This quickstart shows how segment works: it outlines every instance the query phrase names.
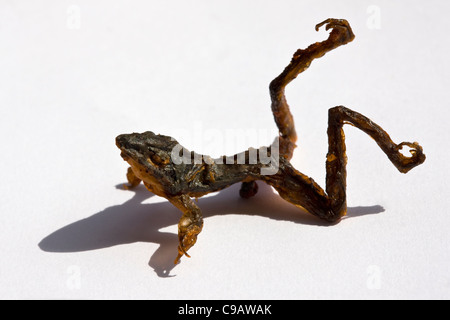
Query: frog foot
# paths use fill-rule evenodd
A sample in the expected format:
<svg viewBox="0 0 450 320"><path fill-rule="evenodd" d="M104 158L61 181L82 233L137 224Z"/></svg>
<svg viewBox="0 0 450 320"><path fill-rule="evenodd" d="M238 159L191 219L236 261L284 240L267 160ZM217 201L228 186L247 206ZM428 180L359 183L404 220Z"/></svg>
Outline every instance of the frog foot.
<svg viewBox="0 0 450 320"><path fill-rule="evenodd" d="M182 218L179 224L179 237L178 254L174 262L175 264L179 263L182 256L184 255L190 258L190 255L186 252L196 243L198 234L201 232L203 224L202 220L193 224L191 224L186 227Z"/></svg>

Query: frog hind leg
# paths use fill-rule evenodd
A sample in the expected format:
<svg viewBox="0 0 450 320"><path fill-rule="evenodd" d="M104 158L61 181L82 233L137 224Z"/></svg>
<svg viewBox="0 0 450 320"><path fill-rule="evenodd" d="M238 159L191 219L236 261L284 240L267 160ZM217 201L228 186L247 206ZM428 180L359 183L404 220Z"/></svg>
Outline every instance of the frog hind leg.
<svg viewBox="0 0 450 320"><path fill-rule="evenodd" d="M281 156L288 160L292 158L294 150L296 147L297 135L294 120L289 107L285 94L285 87L300 74L308 69L313 60L321 57L328 52L340 46L352 42L355 36L349 24L346 20L340 19L328 19L316 25L316 32L321 27L326 25L326 30L331 30L328 39L321 42L317 42L304 49L300 49L295 52L289 64L280 75L275 78L269 85L271 100L271 107L275 122L279 130L279 152ZM240 192L241 197L245 198L249 198L253 196L257 193L257 186L255 182L243 182Z"/></svg>

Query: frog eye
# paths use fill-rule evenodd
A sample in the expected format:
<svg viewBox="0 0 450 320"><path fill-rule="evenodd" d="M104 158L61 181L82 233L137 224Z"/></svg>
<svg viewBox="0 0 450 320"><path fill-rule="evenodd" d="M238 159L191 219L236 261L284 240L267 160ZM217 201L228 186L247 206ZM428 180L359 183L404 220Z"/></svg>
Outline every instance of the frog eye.
<svg viewBox="0 0 450 320"><path fill-rule="evenodd" d="M148 148L149 152L149 156L147 160L150 163L157 166L169 164L170 160L165 154L158 154L153 150L150 148Z"/></svg>
<svg viewBox="0 0 450 320"><path fill-rule="evenodd" d="M168 157L164 157L166 156L164 154L163 157L161 157L157 154L153 154L151 157L153 162L159 165L165 165L169 163L170 161Z"/></svg>

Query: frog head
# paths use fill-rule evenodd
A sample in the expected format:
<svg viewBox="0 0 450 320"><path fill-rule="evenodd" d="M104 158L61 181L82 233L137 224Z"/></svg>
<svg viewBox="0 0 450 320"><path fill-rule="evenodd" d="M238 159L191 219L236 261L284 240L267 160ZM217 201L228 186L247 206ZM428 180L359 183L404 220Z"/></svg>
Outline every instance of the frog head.
<svg viewBox="0 0 450 320"><path fill-rule="evenodd" d="M121 151L121 155L124 160L128 162L136 176L143 181L147 188L158 195L163 195L169 193L174 184L173 177L173 164L171 160L171 151L178 145L177 141L170 137L161 135L157 135L150 131L141 133L122 134L116 137L116 145Z"/></svg>

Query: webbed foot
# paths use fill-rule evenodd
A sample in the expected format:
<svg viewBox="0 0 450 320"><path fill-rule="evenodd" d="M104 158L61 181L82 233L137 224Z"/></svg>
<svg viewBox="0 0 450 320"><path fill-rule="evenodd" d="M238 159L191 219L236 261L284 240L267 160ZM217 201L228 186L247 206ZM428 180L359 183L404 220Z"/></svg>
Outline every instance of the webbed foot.
<svg viewBox="0 0 450 320"><path fill-rule="evenodd" d="M403 173L406 173L413 168L421 164L425 161L426 157L423 152L423 148L416 142L411 143L409 142L403 142L397 145L398 158L395 164L398 170ZM400 151L404 146L411 148L409 151L411 153L410 157L403 155Z"/></svg>
<svg viewBox="0 0 450 320"><path fill-rule="evenodd" d="M330 18L316 25L315 29L318 31L324 25L326 25L325 29L327 30L332 29L332 32L330 34L330 38L334 42L338 42L344 44L352 41L355 37L351 28L347 20L343 19L336 19Z"/></svg>

